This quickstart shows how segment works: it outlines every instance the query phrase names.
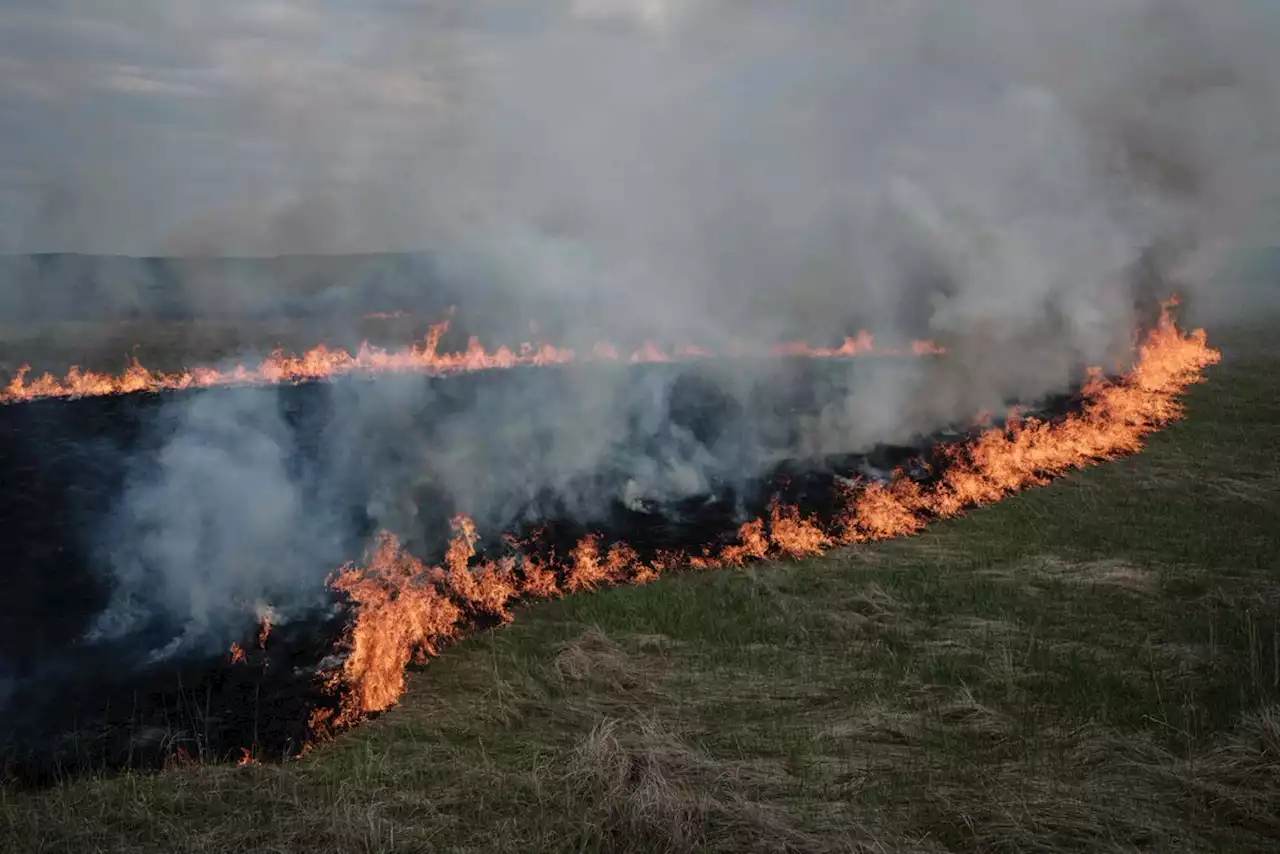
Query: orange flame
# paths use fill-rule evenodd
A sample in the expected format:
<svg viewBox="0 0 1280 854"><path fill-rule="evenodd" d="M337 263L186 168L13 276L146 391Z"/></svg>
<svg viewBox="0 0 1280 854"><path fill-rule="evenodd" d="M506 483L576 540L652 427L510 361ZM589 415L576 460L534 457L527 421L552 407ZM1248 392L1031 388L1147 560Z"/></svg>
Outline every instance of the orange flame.
<svg viewBox="0 0 1280 854"><path fill-rule="evenodd" d="M830 548L915 534L933 518L950 517L1064 473L1140 449L1143 437L1181 415L1180 393L1202 379L1203 368L1218 362L1221 354L1207 345L1204 330L1181 334L1170 315L1171 301L1138 353L1134 369L1116 381L1093 370L1083 391L1084 409L1057 422L1015 419L1006 428L990 427L974 440L943 449L949 464L939 480L925 487L897 472L889 483L846 488L842 511L829 531L795 507L772 503L769 515L741 526L737 543L699 556L668 555L644 564L633 549L621 543L603 552L599 536L584 537L565 559L551 565L532 560L474 563L478 538L474 522L459 516L443 568L429 568L406 552L392 533L381 533L364 566L347 565L331 576L330 586L349 595L356 613L346 641L351 652L339 671L330 674L330 686L340 693L340 710L313 718L313 729L319 736L394 705L405 689L405 666L430 656L469 629L468 612L481 612L508 622L512 605L521 598L545 598L608 584L644 583L680 566L727 567L775 556L797 558L820 554ZM854 339L841 350L865 346Z"/></svg>
<svg viewBox="0 0 1280 854"><path fill-rule="evenodd" d="M874 352L876 348L874 337L866 331L860 331L856 337L847 337L840 348L811 348L807 342L790 342L778 345L772 348L772 354L782 356L831 357L844 357Z"/></svg>
<svg viewBox="0 0 1280 854"><path fill-rule="evenodd" d="M546 344L523 344L515 350L502 346L490 352L473 336L463 352L439 352L440 340L449 327L448 319L432 326L422 344L392 351L362 343L355 353L322 344L299 356L288 355L278 348L254 368L243 364L224 370L211 367L198 367L175 372L151 371L133 357L125 372L115 375L72 367L63 378L47 373L31 380L29 365L24 365L0 392L0 405L46 398L72 398L234 385L269 385L323 380L350 374L413 373L444 375L490 369L566 364L575 361L575 351ZM827 358L839 358L870 353L897 354L896 350L876 350L873 338L865 331L836 349L814 349L800 342L773 348L775 354ZM648 341L624 360L633 363L653 363L713 356L709 350L686 344L669 352ZM616 348L604 342L596 344L587 359L593 361L624 361ZM946 351L931 342L914 342L913 351L919 354L940 354Z"/></svg>
<svg viewBox="0 0 1280 854"><path fill-rule="evenodd" d="M272 612L268 609L261 617L260 629L257 637L259 648L265 648L266 642L271 633L272 625Z"/></svg>

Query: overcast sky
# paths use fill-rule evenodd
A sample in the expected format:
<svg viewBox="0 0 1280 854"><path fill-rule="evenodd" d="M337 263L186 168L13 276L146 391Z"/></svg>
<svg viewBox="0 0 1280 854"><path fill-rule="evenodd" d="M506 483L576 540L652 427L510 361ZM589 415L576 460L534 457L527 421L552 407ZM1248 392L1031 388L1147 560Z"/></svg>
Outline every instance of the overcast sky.
<svg viewBox="0 0 1280 854"><path fill-rule="evenodd" d="M820 222L831 222L830 193L893 192L896 171L931 169L939 175L912 179L935 191L980 174L1010 198L1028 185L1013 168L1057 174L1058 189L1032 197L1038 204L1077 194L1075 127L1061 122L1039 143L1041 117L1069 107L1099 151L1133 144L1133 131L1114 127L1116 114L1144 123L1144 151L1159 139L1162 157L1189 159L1233 197L1275 186L1271 152L1279 62L1272 59L1280 19L1274 0L1227 0L1211 6L1187 0L667 0L0 0L0 253L60 250L133 254L189 252L236 254L430 248L443 210L507 208L506 185L553 222L564 196L570 221L630 217L637 228L680 213L721 224L738 212L715 173L727 161L735 180L780 210L805 202ZM1161 5L1182 10L1167 27L1147 12ZM1077 205L1080 223L1100 223L1091 206ZM1166 83L1198 80L1186 99ZM1210 173L1240 163L1227 182ZM655 46L674 33L669 53Z"/></svg>
<svg viewBox="0 0 1280 854"><path fill-rule="evenodd" d="M0 0L0 252L58 249L127 253L153 252L186 242L239 210L287 204L294 195L336 194L410 170L442 120L450 80L471 62L481 62L511 34L537 27L553 4L539 0L502 3L472 0L466 4L396 0ZM643 22L660 20L662 0L622 3L623 11ZM574 4L583 12L618 4L598 0Z"/></svg>

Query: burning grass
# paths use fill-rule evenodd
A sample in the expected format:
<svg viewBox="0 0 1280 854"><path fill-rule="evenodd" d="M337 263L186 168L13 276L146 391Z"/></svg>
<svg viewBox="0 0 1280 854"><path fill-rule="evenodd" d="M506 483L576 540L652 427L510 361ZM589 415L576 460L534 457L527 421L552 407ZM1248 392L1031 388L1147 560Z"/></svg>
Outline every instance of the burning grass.
<svg viewBox="0 0 1280 854"><path fill-rule="evenodd" d="M850 487L833 521L806 517L799 508L774 502L767 517L743 524L737 542L695 554L661 554L647 561L625 542L604 547L595 534L582 539L564 558L537 559L523 552L497 560L478 559L476 525L459 516L444 567L429 567L406 552L392 533L382 532L364 564L347 566L335 574L330 584L351 599L356 615L347 641L351 651L341 670L333 674L331 687L343 697L338 711L324 709L311 722L317 737L325 737L397 702L404 689L404 669L412 662L425 660L480 620L511 621L511 605L520 599L581 592L605 584L648 583L671 567L719 568L775 556L799 559L819 555L838 545L851 545L916 534L932 520L952 518L968 508L989 504L1026 487L1042 485L1068 471L1138 450L1146 435L1182 415L1178 396L1221 356L1207 344L1204 331L1182 334L1174 324L1169 305L1139 350L1133 369L1115 381L1094 370L1082 391L1083 408L1057 421L1014 418L1007 426L985 430L976 440L942 450L943 470L925 486L899 471L891 481Z"/></svg>
<svg viewBox="0 0 1280 854"><path fill-rule="evenodd" d="M0 793L0 836L17 851L696 851L1271 851L1280 828L1280 751L1277 747L1280 544L1273 535L1276 504L1258 500L1280 488L1274 449L1280 442L1280 356L1250 355L1238 341L1223 367L1190 393L1188 418L1148 438L1144 454L1062 478L1048 489L1026 491L971 515L938 521L914 537L874 543L793 564L762 563L680 575L555 599L523 610L511 626L462 638L407 682L410 690L396 708L296 762L181 767L163 774L75 780L41 793ZM1249 491L1216 489L1219 481L1249 482Z"/></svg>
<svg viewBox="0 0 1280 854"><path fill-rule="evenodd" d="M641 364L710 357L715 354L694 344L665 348L650 340L628 354L605 342L598 342L586 354L544 343L524 343L513 349L502 345L490 351L473 335L463 351L442 352L439 346L451 323L447 320L432 324L422 343L394 349L373 346L366 341L353 351L321 344L297 356L276 348L257 365L241 364L226 368L200 366L173 371L151 370L134 355L124 372L108 373L72 366L62 377L46 372L32 379L30 364L20 366L7 385L0 387L0 405L50 398L73 398L234 385L265 385L317 381L352 374L418 373L437 376L484 370L568 364L579 360ZM872 335L864 331L835 348L812 347L806 342L788 342L765 349L763 355L821 358L845 358L862 355L901 355L932 356L945 354L946 349L931 341L915 340L902 349L878 345ZM753 351L747 345L735 345L729 355L746 355ZM363 318L393 320L393 316Z"/></svg>

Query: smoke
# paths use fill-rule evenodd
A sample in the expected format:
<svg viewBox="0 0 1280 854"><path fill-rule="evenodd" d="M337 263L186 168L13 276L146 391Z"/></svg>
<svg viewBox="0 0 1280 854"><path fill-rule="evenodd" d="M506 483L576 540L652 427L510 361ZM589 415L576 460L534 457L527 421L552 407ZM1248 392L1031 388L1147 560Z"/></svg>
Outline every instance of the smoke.
<svg viewBox="0 0 1280 854"><path fill-rule="evenodd" d="M658 338L726 349L735 341L804 338L823 344L864 327L887 339L934 338L951 350L948 360L874 372L800 417L780 449L748 413L729 435L710 440L663 419L677 385L671 375L579 374L549 397L536 382L482 387L421 443L416 425L444 404L420 385L394 383L340 390L318 463L303 474L290 469L297 452L267 399L185 404L155 463L123 496L110 563L125 598L146 600L198 632L225 620L231 602L275 601L311 584L351 527L333 507L340 485L370 496L365 512L373 523L409 529L426 494L498 526L551 507L586 519L609 496L637 507L701 493L715 480L751 478L780 453L815 459L925 432L979 410L1064 389L1087 363L1113 366L1131 341L1136 287L1181 289L1201 304L1248 310L1273 283L1237 287L1229 301L1212 275L1230 245L1256 242L1276 225L1280 144L1280 7L1265 1L1124 0L851 2L738 0L472 0L369 9L354 27L339 10L272 19L292 52L341 23L341 44L291 64L280 60L269 37L191 47L234 70L235 89L208 109L239 136L241 159L219 163L224 182L170 172L189 210L197 188L225 182L208 207L153 223L130 205L130 240L169 251L208 255L424 248L441 280L476 294L485 311L538 318L547 337L579 344L600 338ZM716 378L734 410L752 413L754 389L787 379L746 363ZM272 281L221 293L213 279L194 288L204 302L259 300ZM68 221L80 236L98 221L79 209ZM223 13L188 11L213 28ZM241 5L227 4L229 18L246 27ZM95 199L118 183L90 181ZM166 138L164 163L184 149Z"/></svg>
<svg viewBox="0 0 1280 854"><path fill-rule="evenodd" d="M481 283L508 296L512 309L554 319L557 331L612 337L638 333L717 345L738 337L836 337L857 327L946 339L981 351L984 368L1035 341L1050 369L1026 383L1058 383L1058 365L1111 360L1130 332L1130 273L1146 249L1160 246L1160 274L1185 291L1201 291L1222 257L1222 245L1267 235L1275 220L1280 64L1270 47L1280 28L1280 14L1263 1L1206 6L1182 0L1092 0L1027 4L985 0L961 8L937 2L555 2L429 3L416 13L385 9L395 28L364 27L343 46L348 65L298 62L312 76L305 89L289 66L241 45L235 54L247 97L225 104L227 122L294 154L263 191L165 235L160 245L201 251L265 253L399 247L430 249L451 282Z"/></svg>
<svg viewBox="0 0 1280 854"><path fill-rule="evenodd" d="M114 600L90 631L90 640L113 639L134 632L159 633L173 649L223 641L228 630L243 629L246 614L260 616L277 603L287 620L291 610L317 604L326 572L341 561L343 542L317 493L314 472L298 442L307 438L286 424L274 395L255 389L233 389L215 396L195 396L164 409L146 444L159 443L158 453L144 455L126 487L122 502L106 522L102 538L115 587Z"/></svg>

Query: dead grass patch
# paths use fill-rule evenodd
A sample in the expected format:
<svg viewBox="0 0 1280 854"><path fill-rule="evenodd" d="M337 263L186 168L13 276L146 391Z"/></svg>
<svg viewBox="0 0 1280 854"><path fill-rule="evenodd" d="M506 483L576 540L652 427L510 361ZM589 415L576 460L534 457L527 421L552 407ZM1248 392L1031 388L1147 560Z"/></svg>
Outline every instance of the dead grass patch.
<svg viewBox="0 0 1280 854"><path fill-rule="evenodd" d="M1125 559L1071 560L1057 555L1045 554L1022 561L1015 567L1006 568L1006 573L996 573L999 577L1035 581L1059 582L1071 585L1104 587L1140 595L1153 595L1158 591L1159 575L1153 571L1138 567Z"/></svg>
<svg viewBox="0 0 1280 854"><path fill-rule="evenodd" d="M969 688L961 688L941 698L928 696L924 691L910 704L877 700L860 709L858 714L824 726L815 735L815 745L822 749L834 743L854 748L859 757L888 768L901 761L907 753L919 749L931 733L943 730L952 735L999 737L1012 733L1014 725L1006 713L977 700Z"/></svg>
<svg viewBox="0 0 1280 854"><path fill-rule="evenodd" d="M561 682L579 683L594 682L621 689L635 687L639 680L636 671L636 662L596 625L575 638L560 645L552 661L552 669Z"/></svg>
<svg viewBox="0 0 1280 854"><path fill-rule="evenodd" d="M694 748L650 717L625 721L603 719L573 751L565 778L570 793L584 807L583 839L610 851L687 852L710 850L791 852L872 851L873 840L814 835L797 829L793 818L784 809L749 798L742 785L763 774L762 766L744 767L717 760Z"/></svg>

